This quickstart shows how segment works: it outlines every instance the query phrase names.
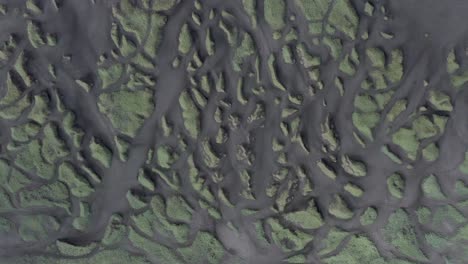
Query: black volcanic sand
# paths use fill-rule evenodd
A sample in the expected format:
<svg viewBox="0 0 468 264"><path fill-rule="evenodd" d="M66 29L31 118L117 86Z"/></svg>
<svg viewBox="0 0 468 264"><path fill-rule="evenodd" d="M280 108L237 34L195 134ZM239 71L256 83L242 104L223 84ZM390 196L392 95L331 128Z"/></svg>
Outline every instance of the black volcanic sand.
<svg viewBox="0 0 468 264"><path fill-rule="evenodd" d="M468 120L463 113L468 111L468 25L465 21L468 4L460 0L290 0L120 0L0 0L0 263L191 263L212 263L443 264L468 264Z"/></svg>

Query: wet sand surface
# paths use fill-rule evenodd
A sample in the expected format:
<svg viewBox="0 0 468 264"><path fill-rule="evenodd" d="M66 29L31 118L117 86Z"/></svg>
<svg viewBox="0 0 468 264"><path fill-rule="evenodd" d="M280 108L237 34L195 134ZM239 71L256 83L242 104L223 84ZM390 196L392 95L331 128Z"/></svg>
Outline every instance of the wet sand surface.
<svg viewBox="0 0 468 264"><path fill-rule="evenodd" d="M0 263L331 263L393 263L468 263L468 118L468 90L468 24L465 20L468 4L460 0L374 0L239 0L233 1L211 0L0 0Z"/></svg>

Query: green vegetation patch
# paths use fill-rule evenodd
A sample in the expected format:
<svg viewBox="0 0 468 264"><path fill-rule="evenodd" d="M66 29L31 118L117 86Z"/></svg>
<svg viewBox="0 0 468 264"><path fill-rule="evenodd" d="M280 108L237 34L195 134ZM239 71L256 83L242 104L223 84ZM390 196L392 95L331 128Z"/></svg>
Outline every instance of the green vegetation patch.
<svg viewBox="0 0 468 264"><path fill-rule="evenodd" d="M313 239L312 235L302 232L298 230L291 230L282 225L278 220L270 217L267 221L268 224L271 228L271 234L274 242L284 250L286 251L299 250L303 248Z"/></svg>
<svg viewBox="0 0 468 264"><path fill-rule="evenodd" d="M328 210L330 214L340 219L348 219L352 218L354 214L353 212L348 206L345 200L338 195L334 195L333 199L330 204Z"/></svg>
<svg viewBox="0 0 468 264"><path fill-rule="evenodd" d="M17 153L16 160L16 164L26 170L33 171L37 172L38 176L39 176L45 179L51 179L54 175L54 169L52 165L44 159L41 153L41 145L38 140L34 140L25 145L20 147Z"/></svg>
<svg viewBox="0 0 468 264"><path fill-rule="evenodd" d="M388 190L392 196L399 199L403 198L405 189L405 181L403 177L399 174L395 173L393 174L387 178L387 186Z"/></svg>
<svg viewBox="0 0 468 264"><path fill-rule="evenodd" d="M100 111L106 114L109 118L113 126L129 136L134 136L146 118L148 118L154 109L153 94L150 90L139 90L135 91L127 90L122 90L114 92L103 94L99 97L99 104L98 104Z"/></svg>
<svg viewBox="0 0 468 264"><path fill-rule="evenodd" d="M31 206L44 207L52 207L56 206L61 207L68 210L70 206L69 195L68 189L63 183L59 182L55 182L50 184L44 185L35 189L31 190L25 190L20 193L20 202L22 206L27 207Z"/></svg>
<svg viewBox="0 0 468 264"><path fill-rule="evenodd" d="M77 197L85 197L91 194L94 190L90 185L86 178L82 175L78 173L72 165L68 163L63 163L59 168L59 179L67 185L70 190L71 194Z"/></svg>
<svg viewBox="0 0 468 264"><path fill-rule="evenodd" d="M361 216L360 219L360 223L363 225L369 225L373 223L374 223L377 218L377 211L376 209L372 207L368 207Z"/></svg>
<svg viewBox="0 0 468 264"><path fill-rule="evenodd" d="M392 245L403 254L407 256L415 258L423 261L427 260L426 256L423 253L420 248L420 246L415 233L414 227L405 211L401 209L399 209L391 215L388 220L387 224L383 230L384 239Z"/></svg>
<svg viewBox="0 0 468 264"><path fill-rule="evenodd" d="M442 192L439 184L437 179L435 175L431 175L422 181L422 190L425 196L435 199L443 199L446 197L445 196Z"/></svg>
<svg viewBox="0 0 468 264"><path fill-rule="evenodd" d="M344 170L348 173L354 176L361 177L366 176L367 172L367 170L366 165L362 162L355 160L352 159L348 156L343 156L341 160L341 164Z"/></svg>
<svg viewBox="0 0 468 264"><path fill-rule="evenodd" d="M307 208L304 209L306 210L297 211L285 214L284 217L285 219L302 227L302 228L311 229L317 228L323 225L323 220L321 215L317 210L315 203L312 199L308 204Z"/></svg>
<svg viewBox="0 0 468 264"><path fill-rule="evenodd" d="M176 220L189 222L192 217L192 211L193 211L184 199L180 196L172 196L167 200L167 204L166 211L168 216Z"/></svg>
<svg viewBox="0 0 468 264"><path fill-rule="evenodd" d="M49 233L56 231L59 227L57 220L52 217L47 215L40 214L38 215L26 215L20 218L18 233L22 239L27 242L31 242L46 239Z"/></svg>
<svg viewBox="0 0 468 264"><path fill-rule="evenodd" d="M200 124L199 115L200 115L198 110L188 92L183 91L179 98L179 103L182 110L182 114L184 121L184 125L185 127L188 131L190 136L194 138L198 136Z"/></svg>
<svg viewBox="0 0 468 264"><path fill-rule="evenodd" d="M330 0L295 0L296 5L302 10L306 16L308 20L319 20L323 19L332 1Z"/></svg>
<svg viewBox="0 0 468 264"><path fill-rule="evenodd" d="M178 250L181 254L187 263L202 263L217 264L221 263L221 260L224 255L224 248L217 238L207 232L199 232L194 240L190 246L186 248L182 248Z"/></svg>
<svg viewBox="0 0 468 264"><path fill-rule="evenodd" d="M353 235L346 245L337 255L327 258L323 259L324 263L331 264L383 264L387 263L380 255L374 243L370 239L365 236L359 235Z"/></svg>
<svg viewBox="0 0 468 264"><path fill-rule="evenodd" d="M284 22L285 14L285 4L284 0L270 0L264 2L264 8L265 18L268 23L272 28L274 30L278 30L282 29L285 25L285 20Z"/></svg>

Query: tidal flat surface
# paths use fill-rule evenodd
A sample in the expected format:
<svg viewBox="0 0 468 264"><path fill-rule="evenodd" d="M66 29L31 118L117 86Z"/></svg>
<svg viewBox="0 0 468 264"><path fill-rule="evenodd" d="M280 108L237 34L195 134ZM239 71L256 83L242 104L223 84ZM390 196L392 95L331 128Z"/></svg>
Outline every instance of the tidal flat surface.
<svg viewBox="0 0 468 264"><path fill-rule="evenodd" d="M458 0L27 0L0 0L0 264L284 264L468 264L468 7L468 2Z"/></svg>

